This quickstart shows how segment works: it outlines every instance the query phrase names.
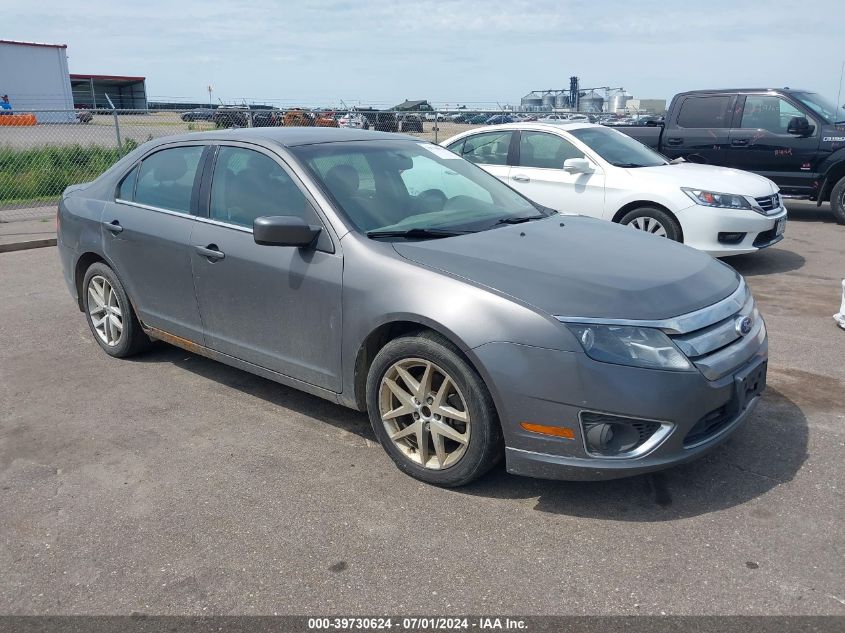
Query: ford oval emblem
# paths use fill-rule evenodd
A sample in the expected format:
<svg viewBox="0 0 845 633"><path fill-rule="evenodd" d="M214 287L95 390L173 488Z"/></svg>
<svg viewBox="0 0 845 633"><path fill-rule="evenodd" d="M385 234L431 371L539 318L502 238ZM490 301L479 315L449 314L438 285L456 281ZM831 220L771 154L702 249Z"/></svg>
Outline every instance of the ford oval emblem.
<svg viewBox="0 0 845 633"><path fill-rule="evenodd" d="M747 316L738 318L735 323L735 329L737 333L741 336L746 336L751 332L753 325L753 319Z"/></svg>

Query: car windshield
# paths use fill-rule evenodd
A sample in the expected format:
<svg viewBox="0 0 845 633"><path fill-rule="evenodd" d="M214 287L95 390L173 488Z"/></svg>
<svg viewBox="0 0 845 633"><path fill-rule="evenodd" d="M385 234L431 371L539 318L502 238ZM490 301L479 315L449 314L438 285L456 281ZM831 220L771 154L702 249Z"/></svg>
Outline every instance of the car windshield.
<svg viewBox="0 0 845 633"><path fill-rule="evenodd" d="M845 123L845 109L830 102L817 93L804 93L798 92L791 95L827 122L829 124Z"/></svg>
<svg viewBox="0 0 845 633"><path fill-rule="evenodd" d="M585 144L605 160L614 166L630 168L655 166L669 164L665 158L639 142L628 136L610 128L597 126L568 130L572 135Z"/></svg>
<svg viewBox="0 0 845 633"><path fill-rule="evenodd" d="M376 233L409 233L406 237L430 238L488 229L500 224L544 217L552 213L535 205L481 169L444 148L429 143L403 140L380 140L326 143L293 147L291 151L330 195L345 215L358 230L373 237L395 237Z"/></svg>

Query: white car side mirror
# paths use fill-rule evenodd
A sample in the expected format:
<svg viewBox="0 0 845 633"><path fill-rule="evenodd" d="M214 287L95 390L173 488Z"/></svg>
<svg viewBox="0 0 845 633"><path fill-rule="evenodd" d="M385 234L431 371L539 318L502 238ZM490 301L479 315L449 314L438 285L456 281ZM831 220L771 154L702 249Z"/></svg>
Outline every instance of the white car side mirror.
<svg viewBox="0 0 845 633"><path fill-rule="evenodd" d="M584 158L571 158L564 161L563 169L568 172L573 173L592 173L594 170L588 160Z"/></svg>

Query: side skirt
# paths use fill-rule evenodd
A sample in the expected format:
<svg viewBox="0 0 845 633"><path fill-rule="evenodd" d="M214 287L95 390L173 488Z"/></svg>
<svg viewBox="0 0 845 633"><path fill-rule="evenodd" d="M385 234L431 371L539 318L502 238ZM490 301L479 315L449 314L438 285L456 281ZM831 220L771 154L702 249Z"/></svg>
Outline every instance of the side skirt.
<svg viewBox="0 0 845 633"><path fill-rule="evenodd" d="M342 404L337 393L265 368L209 348L184 338L177 336L156 328L142 324L142 328L146 334L152 338L157 339L188 351L273 381L330 401L337 404Z"/></svg>

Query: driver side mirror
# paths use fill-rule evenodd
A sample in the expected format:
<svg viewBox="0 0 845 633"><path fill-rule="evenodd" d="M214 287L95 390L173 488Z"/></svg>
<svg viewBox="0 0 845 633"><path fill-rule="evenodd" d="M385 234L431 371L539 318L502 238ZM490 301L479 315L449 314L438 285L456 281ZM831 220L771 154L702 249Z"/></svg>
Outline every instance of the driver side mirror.
<svg viewBox="0 0 845 633"><path fill-rule="evenodd" d="M584 158L571 158L565 160L563 166L564 171L571 173L583 173L588 174L594 171L589 161Z"/></svg>
<svg viewBox="0 0 845 633"><path fill-rule="evenodd" d="M263 216L255 219L253 225L254 240L257 244L273 246L308 247L315 242L321 231L321 227L308 225L302 218L295 216Z"/></svg>
<svg viewBox="0 0 845 633"><path fill-rule="evenodd" d="M806 117L792 117L788 123L787 132L789 134L800 136L809 136L814 132L815 126L811 125Z"/></svg>

